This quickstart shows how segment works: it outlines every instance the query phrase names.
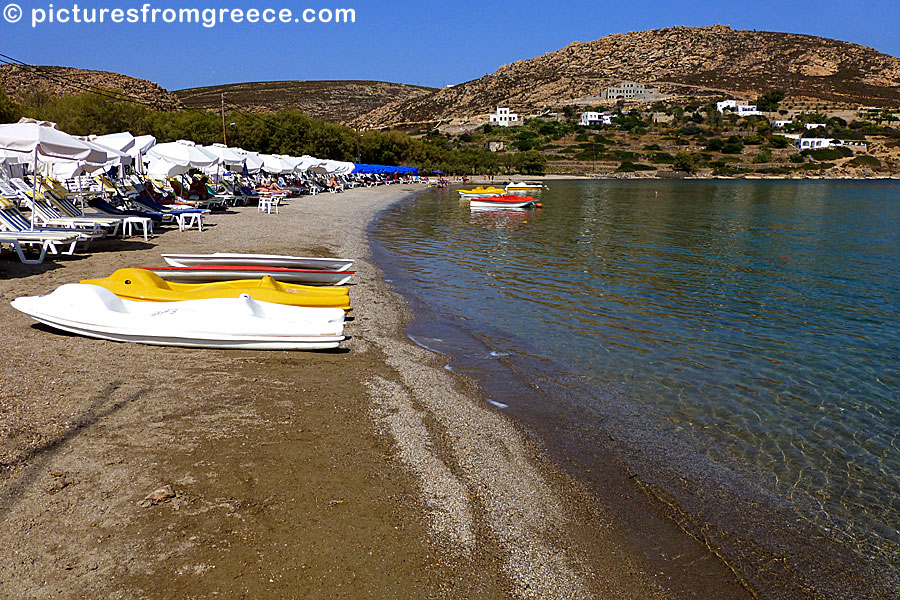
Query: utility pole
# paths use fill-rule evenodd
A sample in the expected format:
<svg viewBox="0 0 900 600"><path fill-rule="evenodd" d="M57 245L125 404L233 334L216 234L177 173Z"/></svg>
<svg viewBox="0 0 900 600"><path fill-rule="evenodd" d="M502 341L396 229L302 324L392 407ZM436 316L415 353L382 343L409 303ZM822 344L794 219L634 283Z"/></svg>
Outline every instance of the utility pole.
<svg viewBox="0 0 900 600"><path fill-rule="evenodd" d="M224 92L221 95L221 112L223 132L223 144L227 147L227 137L225 119L225 107Z"/></svg>

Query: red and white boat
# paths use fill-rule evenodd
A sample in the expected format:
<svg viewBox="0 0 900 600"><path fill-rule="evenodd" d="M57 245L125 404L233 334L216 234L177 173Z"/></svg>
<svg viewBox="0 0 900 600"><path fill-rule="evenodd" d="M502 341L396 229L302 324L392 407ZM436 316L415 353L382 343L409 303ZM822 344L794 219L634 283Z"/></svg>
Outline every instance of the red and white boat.
<svg viewBox="0 0 900 600"><path fill-rule="evenodd" d="M485 198L474 198L470 200L470 208L510 209L523 209L535 207L542 207L536 198L529 196L507 195L499 195Z"/></svg>

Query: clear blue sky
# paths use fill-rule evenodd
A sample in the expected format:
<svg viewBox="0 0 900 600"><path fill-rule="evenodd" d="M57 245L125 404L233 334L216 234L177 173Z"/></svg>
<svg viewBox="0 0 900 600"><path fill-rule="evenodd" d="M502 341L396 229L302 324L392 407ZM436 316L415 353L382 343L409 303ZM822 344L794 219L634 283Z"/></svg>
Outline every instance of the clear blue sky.
<svg viewBox="0 0 900 600"><path fill-rule="evenodd" d="M0 52L31 64L49 64L113 71L155 81L170 89L236 82L296 79L373 79L434 86L463 82L496 70L500 65L559 49L573 41L589 41L614 33L681 25L728 24L737 29L756 29L811 34L858 43L900 57L900 4L895 0L805 2L756 0L740 3L706 0L615 2L592 0L536 1L486 3L469 0L447 0L440 2L349 0L291 2L287 0L159 1L149 3L154 8L290 8L298 13L306 7L353 8L356 12L356 24L228 24L209 29L196 25L136 24L44 24L31 28L31 9L72 8L73 0L15 1L23 8L23 19L13 26L0 17ZM140 8L145 2L77 1L80 8ZM0 11L8 5L10 0L0 0Z"/></svg>

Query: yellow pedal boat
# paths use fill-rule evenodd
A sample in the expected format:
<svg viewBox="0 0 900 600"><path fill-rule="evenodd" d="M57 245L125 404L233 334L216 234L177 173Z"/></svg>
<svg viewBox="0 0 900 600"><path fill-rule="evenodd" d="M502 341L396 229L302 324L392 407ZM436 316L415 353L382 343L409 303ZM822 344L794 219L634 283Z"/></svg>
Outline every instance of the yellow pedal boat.
<svg viewBox="0 0 900 600"><path fill-rule="evenodd" d="M486 188L482 186L475 187L477 188L466 190L459 190L460 196L464 198L479 197L483 197L506 194L506 190L502 188L492 187Z"/></svg>
<svg viewBox="0 0 900 600"><path fill-rule="evenodd" d="M285 284L278 282L270 276L265 276L260 279L250 279L198 284L174 283L166 281L151 271L143 269L123 268L104 279L84 280L80 283L103 287L123 299L154 302L171 302L198 299L223 298L238 298L242 294L248 294L255 300L293 306L351 309L349 292L346 288L332 287L320 287Z"/></svg>

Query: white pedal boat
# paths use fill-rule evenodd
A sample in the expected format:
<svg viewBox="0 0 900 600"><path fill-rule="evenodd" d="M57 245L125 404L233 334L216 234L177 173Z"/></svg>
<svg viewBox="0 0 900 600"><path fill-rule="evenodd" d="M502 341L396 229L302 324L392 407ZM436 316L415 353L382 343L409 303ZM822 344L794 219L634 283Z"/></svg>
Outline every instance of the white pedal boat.
<svg viewBox="0 0 900 600"><path fill-rule="evenodd" d="M87 284L65 284L47 296L16 298L11 305L35 320L55 328L85 336L120 342L134 342L153 345L211 348L229 348L255 350L311 350L336 348L343 339L344 311L340 309L298 307L257 301L245 294L238 298L208 299L160 303L123 300L104 288Z"/></svg>
<svg viewBox="0 0 900 600"><path fill-rule="evenodd" d="M263 266L302 269L340 271L349 270L353 263L351 259L300 257L276 255L223 253L214 253L212 254L163 254L162 256L168 264L178 267L189 267L211 265L242 266Z"/></svg>
<svg viewBox="0 0 900 600"><path fill-rule="evenodd" d="M520 182L513 182L509 184L505 188L507 192L537 191L542 191L544 187L541 182L529 182L524 181Z"/></svg>

